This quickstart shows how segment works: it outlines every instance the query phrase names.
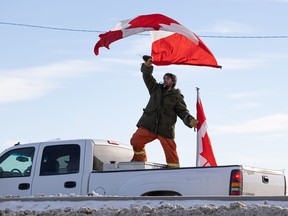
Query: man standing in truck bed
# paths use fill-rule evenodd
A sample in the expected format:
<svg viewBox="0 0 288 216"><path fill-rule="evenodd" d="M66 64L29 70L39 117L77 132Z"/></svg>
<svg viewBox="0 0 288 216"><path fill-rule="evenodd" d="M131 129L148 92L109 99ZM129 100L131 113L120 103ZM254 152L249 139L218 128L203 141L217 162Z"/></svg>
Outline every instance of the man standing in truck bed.
<svg viewBox="0 0 288 216"><path fill-rule="evenodd" d="M136 131L133 135L130 141L134 151L134 155L131 161L146 161L147 159L145 149L145 145L153 140L158 139L162 145L165 155L168 168L176 168L180 167L179 160L176 148L176 144L174 140L175 136L175 125L177 117L181 118L185 125L191 128L196 128L198 122L189 112L184 101L184 98L179 89L175 89L177 79L175 75L170 73L166 73L163 78L163 84L157 83L155 79L152 75L153 71L152 60L152 56L143 56L144 63L141 66L141 71L143 74L143 79L148 89L150 96L150 98L142 116L137 124L138 129Z"/></svg>

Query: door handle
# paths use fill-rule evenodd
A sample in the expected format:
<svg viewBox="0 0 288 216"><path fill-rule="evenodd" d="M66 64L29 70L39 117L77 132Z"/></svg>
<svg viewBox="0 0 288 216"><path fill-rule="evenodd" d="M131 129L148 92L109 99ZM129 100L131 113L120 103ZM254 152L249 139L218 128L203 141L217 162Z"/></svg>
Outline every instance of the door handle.
<svg viewBox="0 0 288 216"><path fill-rule="evenodd" d="M21 183L18 185L18 189L21 190L26 190L30 189L30 184L28 183Z"/></svg>
<svg viewBox="0 0 288 216"><path fill-rule="evenodd" d="M266 184L270 183L269 182L269 177L268 176L264 176L263 174L262 178L262 182Z"/></svg>
<svg viewBox="0 0 288 216"><path fill-rule="evenodd" d="M68 181L64 183L64 187L67 188L75 188L76 186L76 182L74 181Z"/></svg>

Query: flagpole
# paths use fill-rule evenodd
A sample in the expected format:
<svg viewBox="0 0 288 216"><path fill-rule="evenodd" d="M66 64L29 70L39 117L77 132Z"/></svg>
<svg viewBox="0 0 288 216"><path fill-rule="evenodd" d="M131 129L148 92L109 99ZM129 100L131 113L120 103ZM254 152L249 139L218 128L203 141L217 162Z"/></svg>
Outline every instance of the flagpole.
<svg viewBox="0 0 288 216"><path fill-rule="evenodd" d="M196 167L198 167L199 155L199 148L198 133L198 126L197 128L196 143ZM199 92L200 88L198 87L196 87L197 96L196 101L196 120L197 118L197 103L199 99Z"/></svg>

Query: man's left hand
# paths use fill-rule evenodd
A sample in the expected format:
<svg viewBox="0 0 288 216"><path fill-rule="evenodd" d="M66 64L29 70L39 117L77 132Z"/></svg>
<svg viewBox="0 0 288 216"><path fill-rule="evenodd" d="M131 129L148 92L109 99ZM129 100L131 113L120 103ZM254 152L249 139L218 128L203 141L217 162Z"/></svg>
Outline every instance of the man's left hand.
<svg viewBox="0 0 288 216"><path fill-rule="evenodd" d="M196 119L192 119L190 122L190 125L193 129L194 127L194 131L197 127L197 124L200 122Z"/></svg>

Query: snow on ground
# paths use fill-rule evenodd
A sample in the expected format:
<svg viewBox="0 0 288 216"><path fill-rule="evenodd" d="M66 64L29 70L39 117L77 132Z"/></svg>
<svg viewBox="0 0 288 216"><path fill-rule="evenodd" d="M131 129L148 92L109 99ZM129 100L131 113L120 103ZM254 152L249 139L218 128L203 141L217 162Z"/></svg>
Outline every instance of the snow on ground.
<svg viewBox="0 0 288 216"><path fill-rule="evenodd" d="M7 197L7 202L4 198L0 203L0 215L6 216L39 215L47 216L74 215L95 215L108 216L121 215L125 216L160 215L209 215L245 215L265 215L288 215L288 202L282 201L268 201L264 200L260 201L231 201L197 200L161 200L161 198L156 200L129 200L119 201L111 199L102 200L70 201L24 201L10 200Z"/></svg>

